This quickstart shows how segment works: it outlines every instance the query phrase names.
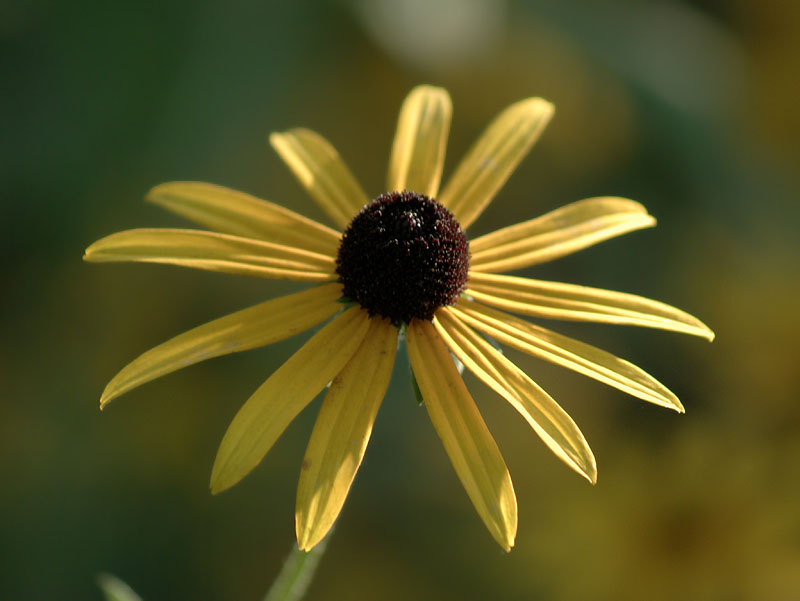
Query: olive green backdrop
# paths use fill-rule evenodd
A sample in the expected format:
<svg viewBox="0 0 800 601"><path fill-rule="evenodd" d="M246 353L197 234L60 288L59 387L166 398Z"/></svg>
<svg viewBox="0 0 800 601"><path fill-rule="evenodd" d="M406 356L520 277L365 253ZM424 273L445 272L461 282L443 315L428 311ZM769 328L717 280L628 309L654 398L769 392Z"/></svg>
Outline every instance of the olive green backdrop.
<svg viewBox="0 0 800 601"><path fill-rule="evenodd" d="M266 142L268 132L303 124L332 140L370 194L381 193L397 111L405 94L417 83L444 85L453 94L454 112L445 176L488 121L511 101L541 95L558 106L551 126L473 230L478 234L592 195L621 195L643 202L660 224L524 273L636 293L673 303L705 320L718 334L714 343L662 332L578 324L553 326L633 360L674 389L688 409L684 416L650 406L580 376L512 353L513 357L574 416L598 456L599 482L593 488L557 461L511 408L470 376L468 383L509 464L519 499L520 526L516 549L502 554L471 507L422 408L416 406L400 361L365 459L308 599L567 600L789 600L800 594L800 404L798 400L798 236L800 9L792 0L501 2L492 0L319 2L71 2L13 0L0 6L0 386L0 599L101 599L95 575L106 570L124 579L147 601L175 599L260 600L293 541L294 494L302 455L319 401L304 412L250 477L218 498L206 488L216 447L239 405L306 337L187 369L130 393L99 413L99 392L114 373L139 353L187 328L299 286L156 266L83 264L81 251L96 238L124 228L181 225L181 221L141 201L148 188L166 180L199 179L245 190L323 220Z"/></svg>

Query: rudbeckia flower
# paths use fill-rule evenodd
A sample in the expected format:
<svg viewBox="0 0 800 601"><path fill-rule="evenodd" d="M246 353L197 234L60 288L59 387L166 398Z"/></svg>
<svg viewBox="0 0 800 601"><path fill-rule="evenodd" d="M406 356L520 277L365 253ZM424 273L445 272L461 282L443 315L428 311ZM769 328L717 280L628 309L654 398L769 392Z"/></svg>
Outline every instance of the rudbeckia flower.
<svg viewBox="0 0 800 601"><path fill-rule="evenodd" d="M102 393L101 405L148 381L206 359L271 344L327 322L253 393L235 416L220 445L212 471L211 488L214 494L233 486L258 465L292 420L327 386L327 390L302 463L296 504L296 532L300 549L309 550L323 538L337 518L366 449L375 418L389 383L400 337L403 333L415 381L434 427L474 507L497 542L507 551L513 546L517 527L517 504L509 471L462 378L453 357L515 408L556 456L592 483L596 480L595 458L576 424L546 392L498 350L492 341L579 372L649 402L682 412L683 406L672 392L637 366L601 350L512 315L645 326L713 338L713 332L696 318L665 304L625 293L501 274L558 258L612 237L656 224L641 204L623 198L603 197L580 200L539 217L468 241L465 232L480 215L539 136L554 112L550 102L532 97L509 106L485 129L443 188L439 189L452 110L446 90L422 85L411 92L402 105L388 169L387 191L370 200L332 146L315 132L300 128L270 135L273 147L338 230L247 194L207 183L177 182L156 186L147 199L211 230L181 229L136 229L113 234L89 246L84 259L95 262L131 261L161 263L250 276L308 282L310 288L233 313L188 331L144 353L115 376Z"/></svg>

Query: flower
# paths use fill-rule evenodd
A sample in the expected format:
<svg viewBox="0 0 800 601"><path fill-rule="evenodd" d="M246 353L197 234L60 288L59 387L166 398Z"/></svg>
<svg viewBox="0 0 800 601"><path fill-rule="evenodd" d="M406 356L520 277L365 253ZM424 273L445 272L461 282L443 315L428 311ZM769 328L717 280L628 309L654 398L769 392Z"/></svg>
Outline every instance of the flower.
<svg viewBox="0 0 800 601"><path fill-rule="evenodd" d="M507 551L513 546L517 527L517 502L507 467L450 354L511 404L558 457L592 483L596 480L596 461L581 432L559 405L483 336L596 379L646 401L682 412L683 407L673 393L641 369L608 353L511 315L506 311L534 317L637 325L676 331L713 339L711 330L694 317L662 303L623 293L499 274L555 259L609 238L656 223L638 202L614 197L589 198L467 242L466 233L529 150L553 114L551 103L535 97L512 104L487 127L443 188L439 188L452 109L447 91L420 85L403 102L390 158L387 192L370 201L332 146L316 133L300 128L270 135L272 145L303 186L344 234L272 203L219 186L192 181L157 185L147 199L214 231L183 229L138 229L115 233L89 246L84 258L89 261L132 261L162 263L242 275L316 283L314 287L233 313L188 331L144 353L116 375L103 391L100 407L138 385L203 360L276 342L330 320L252 394L236 415L223 438L212 470L211 489L215 494L236 484L261 461L287 426L329 383L302 465L297 495L296 528L299 547L308 551L324 537L339 514L367 446L377 411L389 384L400 333L404 332L415 381L431 420L468 495L493 537Z"/></svg>

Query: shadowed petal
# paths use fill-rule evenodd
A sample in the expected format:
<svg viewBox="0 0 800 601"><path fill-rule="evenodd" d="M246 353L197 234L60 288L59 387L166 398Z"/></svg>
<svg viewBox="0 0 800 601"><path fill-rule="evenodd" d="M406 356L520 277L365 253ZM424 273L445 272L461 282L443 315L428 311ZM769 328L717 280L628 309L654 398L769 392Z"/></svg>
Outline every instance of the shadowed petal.
<svg viewBox="0 0 800 601"><path fill-rule="evenodd" d="M329 281L334 279L335 262L332 257L282 245L252 239L200 230L193 230L158 228L148 228L123 231L106 237L94 243L85 251L84 260L92 262L143 262L169 264L205 270L273 279L283 279L301 281Z"/></svg>
<svg viewBox="0 0 800 601"><path fill-rule="evenodd" d="M639 296L613 291L570 284L503 275L474 272L469 273L469 288L466 293L483 303L514 312L544 318L632 325L669 330L699 336L713 340L714 334L708 327L695 317L667 304Z"/></svg>
<svg viewBox="0 0 800 601"><path fill-rule="evenodd" d="M407 346L411 365L429 415L455 470L474 506L495 540L507 551L513 547L517 526L517 505L512 483L507 468L498 448L462 380L449 353L432 324L427 321L414 319L407 329Z"/></svg>
<svg viewBox="0 0 800 601"><path fill-rule="evenodd" d="M246 475L259 463L292 420L342 369L359 347L369 327L369 316L358 307L352 307L329 323L318 332L260 386L237 413L225 434L218 451L212 471L211 482L212 493L216 494L234 485Z"/></svg>
<svg viewBox="0 0 800 601"><path fill-rule="evenodd" d="M335 257L338 249L340 234L334 230L278 205L229 188L201 182L170 182L155 187L148 193L147 200L183 217L222 233L264 240L270 242L284 244L322 254Z"/></svg>
<svg viewBox="0 0 800 601"><path fill-rule="evenodd" d="M570 417L552 398L506 357L457 318L455 313L446 307L438 311L433 323L449 348L479 379L506 399L526 420L555 455L592 483L596 482L597 473L595 459L583 435Z"/></svg>
<svg viewBox="0 0 800 601"><path fill-rule="evenodd" d="M555 111L552 104L540 98L530 98L511 105L492 121L461 162L437 199L453 213L465 231L479 216L508 178L539 136Z"/></svg>
<svg viewBox="0 0 800 601"><path fill-rule="evenodd" d="M444 161L445 151L452 113L452 104L448 93L444 89L425 85L416 87L406 98L401 109L391 155L387 185L387 191L410 190L434 198L438 192Z"/></svg>
<svg viewBox="0 0 800 601"><path fill-rule="evenodd" d="M271 133L269 142L289 167L301 184L340 229L345 229L355 215L369 200L364 192L336 151L330 143L315 132L300 127L281 133Z"/></svg>
<svg viewBox="0 0 800 601"><path fill-rule="evenodd" d="M675 395L654 378L636 366L600 349L540 327L502 312L484 306L479 303L461 300L452 310L464 322L501 342L528 354L560 365L619 389L640 399L678 411L683 412L683 407Z"/></svg>
<svg viewBox="0 0 800 601"><path fill-rule="evenodd" d="M179 335L144 353L120 371L106 386L100 401L101 410L111 400L140 385L187 366L215 357L264 346L300 333L329 318L342 307L335 302L341 295L340 284L331 283L262 303L209 322Z"/></svg>
<svg viewBox="0 0 800 601"><path fill-rule="evenodd" d="M553 260L616 236L642 228L655 226L656 221L641 204L631 200L613 197L586 199L571 203L534 219L507 227L477 238L470 243L472 269L481 272L497 272L514 270Z"/></svg>
<svg viewBox="0 0 800 601"><path fill-rule="evenodd" d="M300 550L309 550L322 540L338 517L366 449L377 412L390 381L396 352L398 331L388 320L374 317L370 321L370 329L357 352L333 381L317 417L302 466L297 494L296 530Z"/></svg>

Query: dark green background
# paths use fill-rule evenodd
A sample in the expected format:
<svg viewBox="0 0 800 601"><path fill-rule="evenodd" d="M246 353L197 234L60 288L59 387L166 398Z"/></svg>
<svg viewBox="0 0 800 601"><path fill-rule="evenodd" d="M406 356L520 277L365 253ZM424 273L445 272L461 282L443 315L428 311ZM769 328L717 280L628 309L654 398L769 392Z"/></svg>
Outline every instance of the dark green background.
<svg viewBox="0 0 800 601"><path fill-rule="evenodd" d="M260 599L293 541L293 505L298 472L318 401L296 421L255 472L227 494L212 498L206 488L217 444L240 404L305 338L188 369L128 394L100 414L96 405L105 382L140 352L194 325L300 286L157 266L83 264L81 251L96 238L124 228L179 225L183 222L140 201L150 186L168 180L201 179L254 193L316 218L323 218L265 142L269 132L303 124L332 140L370 195L381 193L397 111L404 96L417 83L444 85L453 96L454 114L445 177L491 117L515 100L538 94L557 104L556 118L471 234L486 232L590 195L620 195L640 200L659 219L659 225L524 273L622 290L670 302L703 318L718 334L713 344L671 333L573 323L554 327L631 359L673 388L688 409L684 416L651 406L577 375L510 352L577 420L598 457L599 483L593 488L556 461L513 410L470 376L466 379L509 464L519 500L520 530L514 552L502 554L471 507L422 408L416 406L400 361L363 465L311 591L309 599L566 600L789 600L800 592L800 405L798 401L798 148L797 73L800 66L800 5L792 0L532 2L425 2L76 2L14 1L0 5L0 183L0 599L101 599L94 576L104 570L123 578L146 599Z"/></svg>

